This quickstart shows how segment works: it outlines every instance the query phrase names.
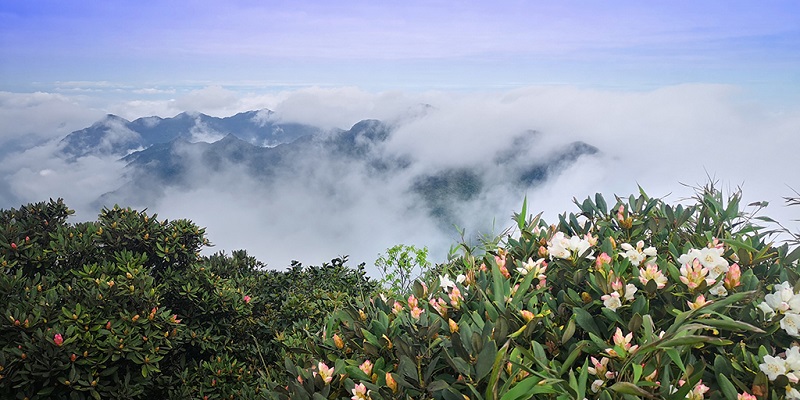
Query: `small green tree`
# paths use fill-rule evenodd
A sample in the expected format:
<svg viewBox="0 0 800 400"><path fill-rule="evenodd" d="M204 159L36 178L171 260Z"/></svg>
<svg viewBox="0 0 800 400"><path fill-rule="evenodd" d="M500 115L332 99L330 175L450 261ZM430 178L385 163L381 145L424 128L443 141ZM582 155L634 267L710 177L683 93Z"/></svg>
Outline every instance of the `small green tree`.
<svg viewBox="0 0 800 400"><path fill-rule="evenodd" d="M400 244L387 249L386 254L380 254L375 264L379 269L382 275L380 283L389 294L402 295L410 292L411 286L416 278L422 275L430 268L431 264L427 259L428 255L428 248L424 247L420 249L412 245L410 246Z"/></svg>

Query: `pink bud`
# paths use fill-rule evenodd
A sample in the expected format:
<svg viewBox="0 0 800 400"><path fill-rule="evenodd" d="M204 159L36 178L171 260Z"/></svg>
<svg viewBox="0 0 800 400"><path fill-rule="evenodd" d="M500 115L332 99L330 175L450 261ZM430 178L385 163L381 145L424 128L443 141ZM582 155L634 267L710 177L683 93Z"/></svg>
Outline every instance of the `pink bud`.
<svg viewBox="0 0 800 400"><path fill-rule="evenodd" d="M17 250L18 247L17 244L12 242L11 245L10 244L12 250Z"/></svg>
<svg viewBox="0 0 800 400"><path fill-rule="evenodd" d="M53 339L55 343L57 346L61 346L62 345L64 340L63 339L62 335L57 333L57 334L54 335Z"/></svg>
<svg viewBox="0 0 800 400"><path fill-rule="evenodd" d="M252 298L248 295L244 295L243 299L245 303L249 304L249 303L251 299Z"/></svg>

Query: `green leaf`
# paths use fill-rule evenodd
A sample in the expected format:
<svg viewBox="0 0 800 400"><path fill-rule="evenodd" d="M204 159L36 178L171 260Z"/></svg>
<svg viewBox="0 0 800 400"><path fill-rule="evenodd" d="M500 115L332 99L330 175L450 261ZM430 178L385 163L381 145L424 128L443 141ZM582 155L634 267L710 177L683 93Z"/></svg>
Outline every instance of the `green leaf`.
<svg viewBox="0 0 800 400"><path fill-rule="evenodd" d="M716 345L728 345L733 343L732 341L720 338L700 335L687 335L665 340L658 344L657 348L667 349L679 346L701 344L699 343L704 343Z"/></svg>
<svg viewBox="0 0 800 400"><path fill-rule="evenodd" d="M698 321L706 325L721 329L735 331L746 331L758 333L762 334L767 333L760 328L744 322L731 320L717 319L702 319Z"/></svg>
<svg viewBox="0 0 800 400"><path fill-rule="evenodd" d="M427 388L428 392L432 393L447 389L451 386L445 381L441 380L436 380L429 384Z"/></svg>
<svg viewBox="0 0 800 400"><path fill-rule="evenodd" d="M609 389L622 394L627 394L642 397L651 398L655 398L655 396L638 386L629 382L617 382L609 388Z"/></svg>
<svg viewBox="0 0 800 400"><path fill-rule="evenodd" d="M727 399L736 399L738 395L738 392L732 382L727 378L725 374L721 373L717 373L717 382L719 385L722 392Z"/></svg>
<svg viewBox="0 0 800 400"><path fill-rule="evenodd" d="M495 340L491 340L485 344L483 349L478 356L475 367L476 373L475 381L480 381L491 371L497 354L497 346Z"/></svg>
<svg viewBox="0 0 800 400"><path fill-rule="evenodd" d="M573 307L573 314L575 317L576 323L584 330L597 336L603 336L590 313L582 308L578 307Z"/></svg>
<svg viewBox="0 0 800 400"><path fill-rule="evenodd" d="M542 378L535 376L529 376L524 379L507 392L501 397L501 400L517 400L530 399L530 394L531 390L541 382Z"/></svg>

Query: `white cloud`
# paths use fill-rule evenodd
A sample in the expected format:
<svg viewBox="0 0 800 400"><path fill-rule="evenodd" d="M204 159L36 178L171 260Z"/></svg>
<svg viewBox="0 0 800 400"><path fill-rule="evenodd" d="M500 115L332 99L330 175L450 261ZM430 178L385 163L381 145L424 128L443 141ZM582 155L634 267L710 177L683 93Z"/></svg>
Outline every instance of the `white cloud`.
<svg viewBox="0 0 800 400"><path fill-rule="evenodd" d="M24 141L30 144L36 141L62 137L74 130L80 129L89 125L103 115L103 111L86 108L78 98L58 94L38 92L34 93L13 93L0 91L0 148L6 142L10 140Z"/></svg>
<svg viewBox="0 0 800 400"><path fill-rule="evenodd" d="M163 198L133 197L131 203L170 218L188 218L205 227L217 250L244 248L277 269L292 259L316 263L343 254L352 254L351 260L371 263L381 251L397 243L431 246L436 259L441 260L456 236L455 230L443 230L408 189L416 176L453 167L474 167L486 178L484 191L456 206L470 237L493 228L497 233L510 224L509 218L527 195L531 212L545 211L546 220L553 222L557 213L576 210L571 201L602 192L611 203L614 194L626 195L637 192L637 183L653 196L671 195L673 202L692 193L680 184L703 185L710 174L726 189L742 184L747 201L766 200L773 202L765 213L789 225L798 209L782 207L781 196L792 195L790 187L800 190L794 153L800 146L800 109L773 110L745 100L735 87L720 85L679 85L646 92L601 91L562 87L533 87L503 92L459 93L368 92L355 88L312 88L268 94L244 94L217 87L196 92L180 101L148 103L140 108L177 111L180 104L231 114L267 105L276 112L269 118L345 128L366 117L395 122L397 129L383 150L386 156L406 157L415 161L410 168L387 177L366 172L362 164L326 157L325 148L306 153L270 183L251 177L240 166L226 165L214 172L198 158L189 178L195 185L167 189ZM87 157L71 165L52 157L54 143L3 159L0 191L12 191L20 201L36 201L56 196L66 197L71 207L88 209L94 198L119 186L121 165L114 161ZM601 153L563 164L551 159L550 180L526 191L509 182L511 171L524 166L522 162L498 164L493 156L529 128L541 132L526 150L530 163L549 159L555 150L577 139L598 147ZM14 120L35 127L35 113L17 113ZM40 106L43 112L49 104L57 110L71 99L63 96Z"/></svg>

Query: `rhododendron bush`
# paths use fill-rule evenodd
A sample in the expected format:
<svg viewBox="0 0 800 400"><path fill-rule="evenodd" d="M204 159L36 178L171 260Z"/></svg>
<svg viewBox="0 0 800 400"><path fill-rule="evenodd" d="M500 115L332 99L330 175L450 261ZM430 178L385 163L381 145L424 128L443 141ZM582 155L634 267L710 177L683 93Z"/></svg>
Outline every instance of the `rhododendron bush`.
<svg viewBox="0 0 800 400"><path fill-rule="evenodd" d="M475 247L462 243L460 253L440 268L441 276L417 281L410 293L366 299L332 315L303 362L287 363L288 383L277 396L283 398L421 399L638 398L702 399L707 398L800 398L800 300L797 261L800 249L774 243L772 232L756 224L771 220L756 216L740 205L740 193L726 197L709 186L699 191L693 204L672 205L641 193L608 205L601 195L577 203L579 211L561 216L553 226L523 211L515 216L516 230Z"/></svg>
<svg viewBox="0 0 800 400"><path fill-rule="evenodd" d="M295 262L287 271L270 271L243 251L202 257L198 252L206 243L203 230L186 220L160 221L147 214L117 207L103 210L96 222L68 224L69 211L60 200L0 212L0 398L348 399L357 400L420 399L723 399L800 399L800 251L796 241L779 243L771 219L753 214L764 205L741 206L739 192L725 197L711 186L699 190L695 198L677 206L641 193L608 204L600 194L577 204L578 209L550 224L522 209L513 230L475 245L464 242L455 247L446 263L430 267L406 289L405 275L382 291L359 269L346 268L344 258L309 269Z"/></svg>

